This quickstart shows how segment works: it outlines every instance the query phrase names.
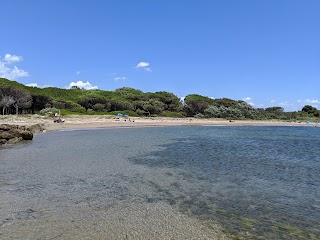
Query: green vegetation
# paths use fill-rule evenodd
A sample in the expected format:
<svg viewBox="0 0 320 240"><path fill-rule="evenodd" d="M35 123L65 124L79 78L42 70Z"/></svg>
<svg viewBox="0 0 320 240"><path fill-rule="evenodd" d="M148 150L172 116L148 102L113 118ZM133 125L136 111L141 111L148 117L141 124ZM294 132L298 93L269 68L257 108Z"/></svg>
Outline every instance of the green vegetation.
<svg viewBox="0 0 320 240"><path fill-rule="evenodd" d="M195 94L188 94L182 102L174 93L162 91L151 93L149 92L145 93L139 90L127 87L119 88L114 91L92 90L86 90L75 87L68 89L63 89L51 87L45 88L29 87L14 81L2 78L0 78L0 108L2 114L25 113L41 113L50 112L50 109L60 109L64 115L77 114L95 115L114 114L118 112L132 116L153 116L176 117L220 118L233 120L236 119L264 119L268 120L277 119L289 121L295 121L314 120L318 119L320 115L320 111L309 105L304 106L301 111L295 112L284 112L284 108L275 106L268 108L254 108L244 101L225 98L215 99Z"/></svg>

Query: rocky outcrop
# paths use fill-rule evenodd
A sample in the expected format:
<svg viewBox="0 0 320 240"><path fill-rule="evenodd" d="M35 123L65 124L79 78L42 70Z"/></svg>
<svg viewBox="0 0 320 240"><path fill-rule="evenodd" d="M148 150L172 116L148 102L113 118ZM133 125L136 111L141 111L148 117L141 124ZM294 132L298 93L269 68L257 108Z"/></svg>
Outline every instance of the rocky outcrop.
<svg viewBox="0 0 320 240"><path fill-rule="evenodd" d="M28 126L24 126L7 124L0 124L0 145L7 144L15 144L22 141L31 140L33 139L33 134L36 133L40 133L44 131L44 127L40 124L36 124Z"/></svg>

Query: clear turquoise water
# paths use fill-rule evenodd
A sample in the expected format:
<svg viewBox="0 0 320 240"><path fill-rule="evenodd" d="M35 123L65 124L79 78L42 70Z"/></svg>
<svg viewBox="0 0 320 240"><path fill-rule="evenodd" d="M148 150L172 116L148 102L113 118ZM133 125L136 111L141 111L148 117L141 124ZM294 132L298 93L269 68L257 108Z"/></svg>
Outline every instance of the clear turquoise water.
<svg viewBox="0 0 320 240"><path fill-rule="evenodd" d="M93 203L98 207L112 205L121 200L133 198L145 203L163 201L169 203L177 210L192 217L200 219L208 228L213 223L219 223L227 234L233 238L248 239L320 239L320 128L306 127L228 127L206 126L202 127L163 127L141 128L118 128L53 132L36 136L33 142L12 147L0 151L0 181L11 181L15 187L10 194L26 202L44 199L59 206L59 196L69 195L61 198L65 207L71 206L81 198L87 198L93 194L106 193ZM79 194L75 198L73 192Z"/></svg>

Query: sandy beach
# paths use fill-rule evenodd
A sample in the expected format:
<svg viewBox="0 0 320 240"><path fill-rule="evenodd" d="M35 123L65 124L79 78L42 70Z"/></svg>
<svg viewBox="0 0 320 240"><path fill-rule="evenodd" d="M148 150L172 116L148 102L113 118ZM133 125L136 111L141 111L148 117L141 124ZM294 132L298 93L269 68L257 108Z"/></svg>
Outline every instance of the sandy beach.
<svg viewBox="0 0 320 240"><path fill-rule="evenodd" d="M79 130L70 135L58 130L94 128L130 127L129 131L144 132L139 130L171 131L171 128L159 129L155 128L133 129L135 127L172 126L313 126L317 124L274 121L230 121L221 119L171 118L134 118L126 119L113 116L65 116L65 123L54 123L52 118L36 115L9 116L0 116L0 124L13 124L25 126L41 123L49 134L40 134L33 140L35 144L9 152L4 151L0 182L0 201L3 205L3 210L0 215L2 222L0 233L1 239L46 239L50 238L67 239L205 239L229 239L230 235L219 222L195 217L193 214L199 212L204 200L218 194L235 194L228 189L233 185L202 185L204 181L197 181L188 169L160 166L152 166L135 163L132 155L144 160L144 154L155 146L151 137L143 141L135 141L140 138L133 134L129 134L124 138L113 135L112 131L126 129L109 129L111 134L93 144L86 144L85 138L91 143L93 138ZM217 212L223 223L223 213L218 205L208 204L208 212ZM211 191L198 196L192 193L202 187ZM240 232L249 238L254 236L244 230L246 226L240 225L244 228ZM62 135L66 137L64 141L72 145L62 144L59 140ZM156 141L167 143L167 139L159 137ZM140 135L141 139L149 135ZM151 159L152 154L145 159ZM246 218L241 223L247 223ZM176 202L170 204L168 200ZM46 136L50 135L50 141Z"/></svg>
<svg viewBox="0 0 320 240"><path fill-rule="evenodd" d="M294 122L274 120L267 121L265 120L239 120L231 121L223 119L210 119L188 118L174 118L152 117L130 117L130 119L125 119L125 118L107 115L103 116L77 115L67 116L64 123L54 123L52 119L45 116L35 115L10 115L8 116L0 116L0 124L13 124L22 125L43 124L46 130L49 131L65 129L97 128L112 127L132 127L155 126L199 126L203 125L208 126L212 125L217 126L240 126L244 125L251 126L316 126L316 123L307 124L306 122Z"/></svg>

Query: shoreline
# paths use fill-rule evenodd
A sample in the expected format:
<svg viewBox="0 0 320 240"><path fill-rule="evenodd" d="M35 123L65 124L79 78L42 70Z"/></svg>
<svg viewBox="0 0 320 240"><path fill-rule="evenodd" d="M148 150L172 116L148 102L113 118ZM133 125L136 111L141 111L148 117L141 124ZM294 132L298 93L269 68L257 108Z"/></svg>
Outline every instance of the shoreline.
<svg viewBox="0 0 320 240"><path fill-rule="evenodd" d="M25 234L29 237L43 237L55 235L61 235L61 239L69 239L69 232L77 232L76 237L85 236L92 239L108 234L112 239L138 238L145 239L167 239L171 238L180 239L232 239L232 232L227 231L222 217L222 221L203 221L195 215L190 215L179 211L177 207L169 204L160 197L158 202L150 202L142 201L147 197L157 199L155 194L159 194L151 183L157 178L158 187L165 189L176 183L178 178L172 172L164 171L160 174L159 168L155 168L147 173L143 167L137 168L135 174L129 175L134 168L126 161L121 161L122 157L130 156L130 151L127 155L117 154L118 150L114 150L107 164L103 162L102 166L107 166L95 180L90 170L86 178L74 177L70 182L70 167L67 174L63 171L58 171L62 180L49 178L46 186L50 191L46 190L46 194L54 193L54 198L64 202L64 197L67 190L75 193L87 191L80 199L77 194L71 194L67 201L71 201L67 208L50 208L55 202L47 201L38 202L32 199L26 202L22 191L20 196L23 201L15 206L16 212L25 214L23 218L17 220L9 207L5 215L14 216L5 223L6 227L3 234L15 238ZM313 125L302 123L293 123L277 121L239 121L231 122L227 120L205 119L173 119L155 118L151 119L131 118L135 123L108 117L84 116L67 118L65 123L54 123L50 119L37 116L11 116L4 119L0 119L0 123L17 124L24 126L31 124L43 124L48 131L67 131L108 128L166 127L171 126L290 126L300 126L305 127ZM58 157L61 161L56 162L48 161L53 165L44 165L30 175L30 182L32 187L25 190L31 197L38 188L38 182L32 182L33 176L46 169L51 173L51 169L60 170L65 166L64 158ZM182 176L180 192L174 192L175 199L180 199L181 193L188 194L189 182ZM119 191L119 198L113 198L119 189L121 190L136 181L137 185L132 185L127 194L134 197L124 200L120 198L125 191ZM18 182L5 183L2 189L17 189L27 184ZM16 157L12 166L28 166L23 158ZM3 200L8 206L18 198L11 199L9 194ZM123 144L123 148L133 142L136 137L134 135ZM107 195L100 195L97 201L95 193L97 189L101 192L106 191ZM98 235L94 235L97 231L89 231L95 226L104 226L99 229ZM107 146L120 146L118 142L114 143L111 137L107 136L113 143ZM137 180L138 173L147 181L141 182ZM149 191L136 194L142 186ZM89 166L86 159L91 159L86 157L82 159L85 167ZM31 169L36 166L30 157ZM74 153L79 150L75 147L61 152L66 152L73 148ZM60 138L60 133L53 135L55 139ZM45 149L35 149L38 154ZM68 216L61 222L61 215ZM86 216L88 221L82 221L83 217L78 216ZM105 172L108 167L113 168L107 173ZM96 165L95 158L92 162L92 166ZM30 215L36 220L29 221ZM55 144L59 146L58 141L52 140ZM119 169L126 169L118 174ZM80 172L74 171L75 177ZM219 209L212 207L213 212ZM77 160L82 161L79 154ZM69 167L74 165L71 160ZM16 177L24 176L19 173ZM37 229L29 232L30 228ZM91 156L91 149L87 156ZM59 188L60 192L53 192ZM34 161L38 164L43 161ZM47 199L53 196L46 195ZM116 201L115 205L109 205Z"/></svg>
<svg viewBox="0 0 320 240"><path fill-rule="evenodd" d="M276 120L239 120L211 119L185 118L146 117L131 117L130 119L120 118L108 115L104 116L78 115L67 116L64 123L54 123L52 119L44 116L36 115L10 115L8 116L1 116L0 120L0 124L8 124L23 125L27 126L37 124L43 124L45 131L53 131L67 129L86 129L97 128L120 127L143 127L156 126L154 127L163 126L298 126L315 127L320 126L316 123L307 124L306 122L292 122Z"/></svg>

